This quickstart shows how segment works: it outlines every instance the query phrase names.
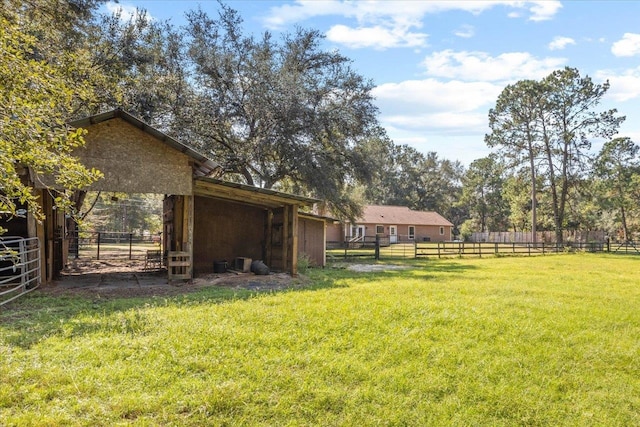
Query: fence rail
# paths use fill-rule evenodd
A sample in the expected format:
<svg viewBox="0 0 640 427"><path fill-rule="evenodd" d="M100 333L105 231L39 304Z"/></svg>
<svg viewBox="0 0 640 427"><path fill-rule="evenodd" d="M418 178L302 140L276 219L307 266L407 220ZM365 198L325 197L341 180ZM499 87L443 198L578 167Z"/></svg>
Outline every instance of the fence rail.
<svg viewBox="0 0 640 427"><path fill-rule="evenodd" d="M35 238L29 238L13 237L7 236L0 239L0 306L14 300L19 297L36 289L40 284L40 270L41 264L39 239Z"/></svg>
<svg viewBox="0 0 640 427"><path fill-rule="evenodd" d="M98 260L102 259L119 260L145 259L147 253L151 250L159 250L161 247L161 238L159 234L145 235L123 232L81 232L76 235L70 236L69 251L72 257L84 257Z"/></svg>
<svg viewBox="0 0 640 427"><path fill-rule="evenodd" d="M446 257L489 256L497 256L516 255L525 256L542 255L563 252L573 252L577 251L590 252L602 252L634 254L640 254L640 242L611 243L607 242L567 242L560 244L544 242L513 242L509 243L491 242L427 242L407 241L389 244L387 240L386 245L363 245L355 247L347 242L328 242L327 247L327 255L329 259L369 258L375 259L410 258L415 259L433 257L442 258Z"/></svg>

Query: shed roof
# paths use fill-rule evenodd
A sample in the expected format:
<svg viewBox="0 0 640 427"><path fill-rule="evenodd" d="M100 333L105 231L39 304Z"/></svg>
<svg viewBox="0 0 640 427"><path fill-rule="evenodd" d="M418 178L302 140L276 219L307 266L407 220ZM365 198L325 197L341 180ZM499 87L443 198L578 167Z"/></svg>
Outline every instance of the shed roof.
<svg viewBox="0 0 640 427"><path fill-rule="evenodd" d="M266 207L278 207L286 205L306 205L310 206L321 201L317 199L285 193L244 184L229 182L207 177L199 177L195 179L194 188L194 194L209 197L215 197Z"/></svg>
<svg viewBox="0 0 640 427"><path fill-rule="evenodd" d="M93 124L99 123L114 119L119 118L149 134L158 140L187 155L193 159L195 164L195 176L207 176L212 172L219 167L219 164L194 150L190 147L158 130L146 123L142 120L119 108L116 109L70 122L69 125L78 128L83 128Z"/></svg>
<svg viewBox="0 0 640 427"><path fill-rule="evenodd" d="M364 207L362 218L357 222L361 223L399 225L424 225L447 226L453 226L453 224L438 213L433 211L417 211L404 206L392 206L368 205Z"/></svg>

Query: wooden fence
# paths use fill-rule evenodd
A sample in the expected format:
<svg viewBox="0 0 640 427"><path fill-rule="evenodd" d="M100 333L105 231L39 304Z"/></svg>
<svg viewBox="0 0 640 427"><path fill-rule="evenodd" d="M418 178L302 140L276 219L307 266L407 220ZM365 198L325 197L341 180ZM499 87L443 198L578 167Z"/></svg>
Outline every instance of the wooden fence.
<svg viewBox="0 0 640 427"><path fill-rule="evenodd" d="M69 252L72 257L79 258L121 260L130 260L135 259L144 260L150 251L154 250L156 251L161 249L161 236L157 234L155 235L143 235L134 233L122 232L79 232L81 233L69 236Z"/></svg>
<svg viewBox="0 0 640 427"><path fill-rule="evenodd" d="M428 258L501 256L529 256L568 252L601 252L617 254L640 254L640 242L611 243L607 242L570 242L561 244L551 243L513 242L509 243L493 242L422 242L406 241L393 244L381 245L362 245L357 247L351 244L344 244L340 248L335 242L327 247L327 256L328 260L347 259L383 259L404 258L409 259Z"/></svg>
<svg viewBox="0 0 640 427"><path fill-rule="evenodd" d="M530 232L473 232L469 238L470 242L513 243L522 243L533 242L533 234ZM606 239L606 233L600 229L595 231L564 231L563 236L563 241L568 242L581 242L585 243L594 241L597 242L604 242ZM552 243L556 242L555 231L542 231L536 233L536 242Z"/></svg>

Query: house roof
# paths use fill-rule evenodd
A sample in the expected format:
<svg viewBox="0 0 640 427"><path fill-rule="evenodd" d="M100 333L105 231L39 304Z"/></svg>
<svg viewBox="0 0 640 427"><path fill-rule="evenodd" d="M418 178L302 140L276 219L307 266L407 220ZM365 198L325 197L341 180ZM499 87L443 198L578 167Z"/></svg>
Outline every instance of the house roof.
<svg viewBox="0 0 640 427"><path fill-rule="evenodd" d="M418 211L402 206L390 206L368 205L364 207L362 218L358 221L359 223L376 224L403 225L424 225L447 226L453 226L452 223L436 212L432 211Z"/></svg>
<svg viewBox="0 0 640 427"><path fill-rule="evenodd" d="M99 123L114 119L119 118L175 149L187 155L193 159L195 164L195 176L207 176L221 165L219 164L192 149L192 148L156 129L133 115L119 108L116 109L70 122L69 125L78 128L84 128L90 125Z"/></svg>

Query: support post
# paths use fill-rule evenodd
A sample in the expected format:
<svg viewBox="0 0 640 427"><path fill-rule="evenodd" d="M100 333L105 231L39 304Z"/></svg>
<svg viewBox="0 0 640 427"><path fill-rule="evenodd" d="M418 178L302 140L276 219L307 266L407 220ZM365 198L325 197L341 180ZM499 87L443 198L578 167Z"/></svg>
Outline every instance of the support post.
<svg viewBox="0 0 640 427"><path fill-rule="evenodd" d="M291 213L291 227L290 231L291 239L291 247L292 245L291 254L291 266L290 273L293 278L297 276L298 250L298 243L299 245L298 236L298 205L290 205Z"/></svg>
<svg viewBox="0 0 640 427"><path fill-rule="evenodd" d="M190 278L193 278L193 265L194 261L193 246L194 220L194 196L190 195L184 195L183 228L183 251L189 254L190 263L186 270Z"/></svg>
<svg viewBox="0 0 640 427"><path fill-rule="evenodd" d="M274 214L272 209L268 209L266 213L266 219L265 242L265 258L267 265L272 265L272 260L273 252L272 248L273 244L273 218Z"/></svg>
<svg viewBox="0 0 640 427"><path fill-rule="evenodd" d="M285 205L282 210L283 210L283 217L282 240L282 265L283 271L287 271L289 266L289 255L288 251L289 247L289 228L290 224L289 211L288 206Z"/></svg>

